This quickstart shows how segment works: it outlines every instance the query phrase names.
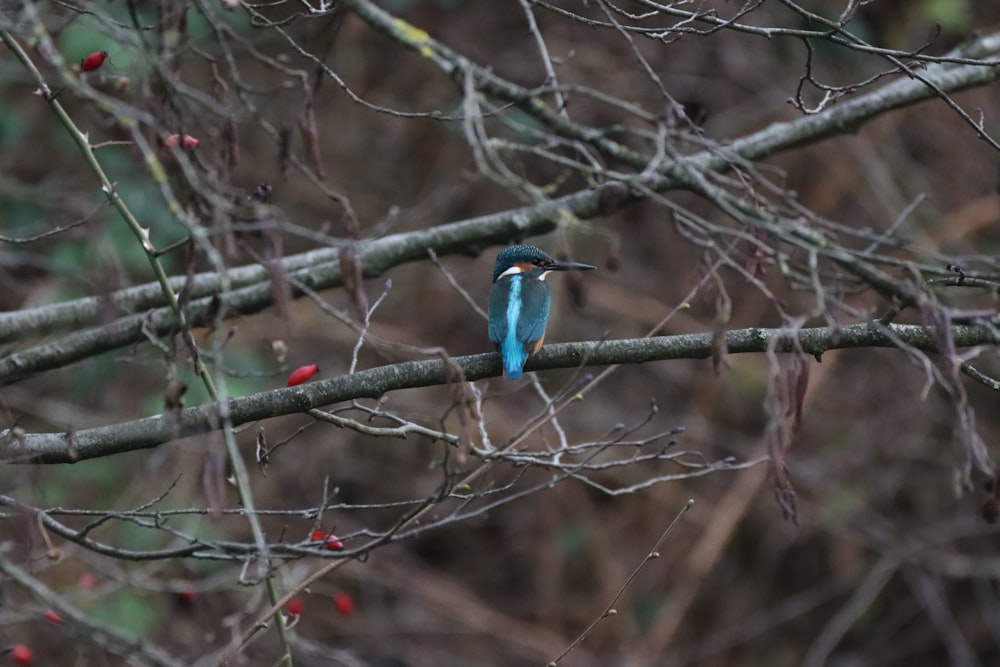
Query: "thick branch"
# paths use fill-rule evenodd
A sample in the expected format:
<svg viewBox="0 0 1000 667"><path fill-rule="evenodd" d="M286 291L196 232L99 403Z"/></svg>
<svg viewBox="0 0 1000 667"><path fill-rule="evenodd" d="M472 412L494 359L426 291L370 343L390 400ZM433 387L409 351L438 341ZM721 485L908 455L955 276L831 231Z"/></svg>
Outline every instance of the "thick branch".
<svg viewBox="0 0 1000 667"><path fill-rule="evenodd" d="M29 375L56 368L143 340L144 331L160 336L173 332L178 324L172 310L162 307L142 312L152 304L163 302L158 282L120 291L105 298L93 297L66 303L0 314L0 342L59 328L90 326L102 318L102 303L135 313L24 350L0 359L0 386ZM439 255L476 254L484 248L553 231L559 218L567 211L581 218L595 218L598 206L631 197L620 183L612 183L532 207L488 215L417 231L397 234L359 243L358 252L365 279L372 279L401 264L429 259L429 249ZM190 326L205 326L213 322L218 304L213 302L216 294L220 295L225 317L259 312L272 304L271 274L261 265L253 265L230 271L234 289L221 293L222 278L213 272L196 275L189 290L192 297L185 310ZM289 277L316 291L343 285L337 248L310 251L283 260ZM172 278L171 287L182 290L185 278ZM302 294L293 287L296 298Z"/></svg>
<svg viewBox="0 0 1000 667"><path fill-rule="evenodd" d="M465 379L472 381L500 375L501 368L498 354L481 354L452 358L449 363L440 360L414 361L389 365L299 386L268 391L232 399L229 404L230 421L236 426L261 419L304 412L314 408L358 398L376 398L395 390L445 384L456 379L456 367L461 369ZM220 422L215 403L184 409L179 415L163 414L133 421L67 433L15 434L7 430L0 441L0 460L11 462L68 463L153 447L173 440L218 430ZM817 357L828 350L873 347L897 347L897 340L928 353L937 350L937 338L932 329L913 325L883 325L873 322L837 328L812 328L795 331L753 328L726 332L728 353L761 353L767 351L773 340L778 352L800 351ZM527 363L526 370L538 370L641 363L660 360L709 358L713 352L712 333L703 333L651 338L556 344L547 346ZM952 329L955 348L996 344L993 331L987 327L956 324Z"/></svg>

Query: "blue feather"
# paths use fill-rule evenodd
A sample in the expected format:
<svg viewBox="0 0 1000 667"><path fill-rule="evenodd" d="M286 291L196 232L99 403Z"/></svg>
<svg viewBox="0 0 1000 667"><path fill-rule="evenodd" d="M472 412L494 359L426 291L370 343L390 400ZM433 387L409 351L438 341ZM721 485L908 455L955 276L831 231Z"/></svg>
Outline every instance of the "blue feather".
<svg viewBox="0 0 1000 667"><path fill-rule="evenodd" d="M503 361L505 375L512 380L516 380L521 377L523 368L528 356L523 341L518 340L518 323L521 313L521 290L523 279L520 275L511 276L510 287L505 315L506 319L506 333L502 342L500 351Z"/></svg>
<svg viewBox="0 0 1000 667"><path fill-rule="evenodd" d="M504 373L508 379L517 380L522 376L524 366L528 358L537 351L543 341L550 310L551 298L549 288L545 281L546 274L553 271L588 270L596 267L570 262L559 262L533 246L518 245L509 247L499 253L493 271L493 287L490 295L488 313L488 329L489 339L502 358Z"/></svg>
<svg viewBox="0 0 1000 667"><path fill-rule="evenodd" d="M544 334L549 313L550 298L547 284L528 274L513 274L499 279L495 284L490 297L489 312L489 338L502 357L505 377L512 380L520 379L527 360Z"/></svg>

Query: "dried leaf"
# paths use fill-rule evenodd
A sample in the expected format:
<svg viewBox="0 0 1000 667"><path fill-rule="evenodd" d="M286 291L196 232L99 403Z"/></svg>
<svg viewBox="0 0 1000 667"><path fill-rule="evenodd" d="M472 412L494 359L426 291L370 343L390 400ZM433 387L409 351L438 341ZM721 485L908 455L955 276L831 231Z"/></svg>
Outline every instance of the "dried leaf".
<svg viewBox="0 0 1000 667"><path fill-rule="evenodd" d="M221 513L221 508L225 506L226 490L227 486L225 477L226 467L226 457L225 452L218 442L212 442L202 462L201 475L202 487L212 515L218 517Z"/></svg>
<svg viewBox="0 0 1000 667"><path fill-rule="evenodd" d="M351 298L361 317L364 318L369 308L369 300L364 290L362 265L355 246L346 243L340 247L338 252L342 277L346 291Z"/></svg>
<svg viewBox="0 0 1000 667"><path fill-rule="evenodd" d="M789 479L787 467L782 459L781 461L773 462L772 469L774 472L774 483L773 490L775 497L777 503L782 510L783 516L786 520L791 519L795 525L798 525L797 516L797 495Z"/></svg>
<svg viewBox="0 0 1000 667"><path fill-rule="evenodd" d="M719 375L723 367L730 368L731 364L728 357L728 350L725 330L717 327L712 331L711 349L713 369L716 374Z"/></svg>
<svg viewBox="0 0 1000 667"><path fill-rule="evenodd" d="M472 445L478 434L478 430L483 418L478 407L478 401L473 384L465 381L461 374L449 365L453 374L457 379L451 385L455 394L455 400L458 408L456 412L460 424L458 448L456 454L456 459L459 467L465 467L472 450Z"/></svg>
<svg viewBox="0 0 1000 667"><path fill-rule="evenodd" d="M748 242L750 244L748 260L745 267L748 274L754 277L762 277L766 272L766 267L764 263L766 256L758 243ZM761 242L767 241L767 233L759 230L754 233L755 238Z"/></svg>
<svg viewBox="0 0 1000 667"><path fill-rule="evenodd" d="M808 359L803 355L799 355L792 370L794 382L790 384L789 391L790 403L794 410L793 431L797 431L801 424L805 397L809 382L810 370Z"/></svg>
<svg viewBox="0 0 1000 667"><path fill-rule="evenodd" d="M617 248L611 248L605 259L605 267L610 271L615 272L620 269L622 262L621 256Z"/></svg>
<svg viewBox="0 0 1000 667"><path fill-rule="evenodd" d="M981 506L980 511L981 516L987 523L994 524L1000 519L1000 499L995 495L989 495L985 500Z"/></svg>
<svg viewBox="0 0 1000 667"><path fill-rule="evenodd" d="M566 272L565 279L565 284L570 296L573 307L577 309L581 309L585 307L587 302L587 290L580 274L573 272Z"/></svg>
<svg viewBox="0 0 1000 667"><path fill-rule="evenodd" d="M209 327L214 328L216 323L220 318L222 307L222 300L220 295L217 291L211 297L205 318L206 322Z"/></svg>
<svg viewBox="0 0 1000 667"><path fill-rule="evenodd" d="M284 322L292 323L292 304L293 298L291 286L287 278L282 260L283 254L283 238L279 230L268 230L267 235L268 247L266 251L267 257L265 267L270 279L272 298Z"/></svg>
<svg viewBox="0 0 1000 667"><path fill-rule="evenodd" d="M731 319L732 303L720 279L716 276L716 283L718 290L716 301L716 312L714 320L711 345L713 369L718 376L724 366L727 370L731 366L728 356L728 349L726 341L726 331Z"/></svg>
<svg viewBox="0 0 1000 667"><path fill-rule="evenodd" d="M173 413L178 413L184 408L184 396L188 388L188 385L175 379L170 379L164 391L164 403L165 411Z"/></svg>
<svg viewBox="0 0 1000 667"><path fill-rule="evenodd" d="M325 171L323 167L320 146L318 130L311 98L308 99L299 118L299 129L303 139L306 152L314 169L321 180L326 178Z"/></svg>
<svg viewBox="0 0 1000 667"><path fill-rule="evenodd" d="M238 128L235 118L231 115L227 119L223 134L223 139L227 154L227 162L230 168L236 168L240 163L240 152Z"/></svg>
<svg viewBox="0 0 1000 667"><path fill-rule="evenodd" d="M263 477L267 478L267 471L269 463L268 450L266 436L263 427L259 427L257 432L256 441L256 460Z"/></svg>
<svg viewBox="0 0 1000 667"><path fill-rule="evenodd" d="M291 144L291 130L287 127L282 127L279 131L278 171L283 181L287 177L290 166Z"/></svg>

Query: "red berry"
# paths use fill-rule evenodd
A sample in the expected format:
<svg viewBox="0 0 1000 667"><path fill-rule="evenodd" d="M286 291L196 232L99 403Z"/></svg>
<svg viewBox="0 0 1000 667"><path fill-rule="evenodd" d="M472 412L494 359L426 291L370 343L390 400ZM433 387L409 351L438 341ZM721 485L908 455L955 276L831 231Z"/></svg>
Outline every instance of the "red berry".
<svg viewBox="0 0 1000 667"><path fill-rule="evenodd" d="M188 149L196 148L200 145L200 141L191 135L172 134L163 140L162 145L167 148L175 148L179 146Z"/></svg>
<svg viewBox="0 0 1000 667"><path fill-rule="evenodd" d="M297 598L293 598L287 603L285 608L288 613L293 616L298 616L302 614L304 609L304 605L301 599Z"/></svg>
<svg viewBox="0 0 1000 667"><path fill-rule="evenodd" d="M333 602L336 609L342 616L348 616L352 614L354 610L354 603L352 598L346 593L339 593L333 596Z"/></svg>
<svg viewBox="0 0 1000 667"><path fill-rule="evenodd" d="M17 664L28 665L34 664L34 657L32 652L26 645L19 644L12 647L11 656L13 662Z"/></svg>
<svg viewBox="0 0 1000 667"><path fill-rule="evenodd" d="M85 572L80 575L78 582L80 587L89 590L95 589L98 585L98 581L95 575L89 572Z"/></svg>
<svg viewBox="0 0 1000 667"><path fill-rule="evenodd" d="M319 371L318 366L314 364L311 365L299 367L289 377L287 384L288 387L299 385L307 381Z"/></svg>
<svg viewBox="0 0 1000 667"><path fill-rule="evenodd" d="M81 70L87 72L96 70L100 68L109 56L108 52L104 51L92 53L84 58L81 62Z"/></svg>
<svg viewBox="0 0 1000 667"><path fill-rule="evenodd" d="M189 612L193 610L196 599L196 594L194 590L190 589L184 589L176 593L176 603L179 609Z"/></svg>
<svg viewBox="0 0 1000 667"><path fill-rule="evenodd" d="M55 612L50 610L43 613L43 618L53 623L59 624L63 624L63 619Z"/></svg>
<svg viewBox="0 0 1000 667"><path fill-rule="evenodd" d="M320 541L324 542L324 546L327 550L336 551L344 550L344 545L335 534L327 534L317 530L312 532L311 537L311 541L317 542Z"/></svg>

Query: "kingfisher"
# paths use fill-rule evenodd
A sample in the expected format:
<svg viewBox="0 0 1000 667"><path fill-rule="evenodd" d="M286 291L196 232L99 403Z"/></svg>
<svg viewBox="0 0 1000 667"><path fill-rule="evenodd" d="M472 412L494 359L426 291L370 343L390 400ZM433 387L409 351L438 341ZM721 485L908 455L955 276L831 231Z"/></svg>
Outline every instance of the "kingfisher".
<svg viewBox="0 0 1000 667"><path fill-rule="evenodd" d="M558 261L535 246L518 245L505 248L498 255L492 275L493 284L488 307L488 331L490 340L502 358L505 377L510 380L520 379L527 359L538 351L542 345L550 309L551 297L546 278L551 271L590 270L597 268L588 264Z"/></svg>

